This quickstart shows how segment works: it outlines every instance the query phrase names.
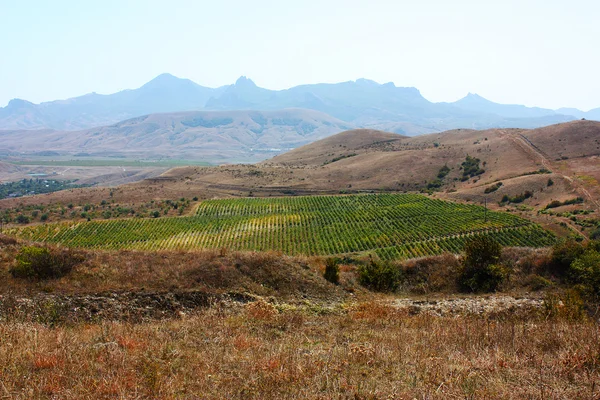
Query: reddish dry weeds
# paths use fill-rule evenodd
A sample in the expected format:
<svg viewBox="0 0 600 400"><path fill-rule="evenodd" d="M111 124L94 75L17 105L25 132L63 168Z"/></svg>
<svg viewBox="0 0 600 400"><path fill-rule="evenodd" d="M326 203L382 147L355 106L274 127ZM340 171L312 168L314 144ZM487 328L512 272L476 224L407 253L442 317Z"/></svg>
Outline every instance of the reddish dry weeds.
<svg viewBox="0 0 600 400"><path fill-rule="evenodd" d="M37 324L0 324L0 390L5 397L17 399L44 398L78 399L87 398L193 398L212 399L257 398L289 399L371 398L513 398L598 398L597 384L600 380L600 348L597 324L590 322L570 322L558 320L488 320L481 318L448 318L419 315L412 316L380 303L357 304L344 313L321 315L293 310L283 311L263 302L234 309L211 308L189 318L144 324L108 323L51 329Z"/></svg>

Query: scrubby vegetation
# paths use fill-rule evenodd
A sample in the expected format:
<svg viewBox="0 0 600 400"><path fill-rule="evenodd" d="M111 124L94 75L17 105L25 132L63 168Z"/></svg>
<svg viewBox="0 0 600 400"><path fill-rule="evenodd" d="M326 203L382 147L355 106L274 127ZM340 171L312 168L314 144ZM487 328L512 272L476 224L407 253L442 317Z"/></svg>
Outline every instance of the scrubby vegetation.
<svg viewBox="0 0 600 400"><path fill-rule="evenodd" d="M439 171L437 175L436 179L428 183L427 188L428 190L436 189L440 188L443 184L443 181L446 176L450 173L451 169L446 165L444 165Z"/></svg>
<svg viewBox="0 0 600 400"><path fill-rule="evenodd" d="M535 175L546 174L550 174L553 172L545 168L540 168L539 170L528 172L521 175L524 176Z"/></svg>
<svg viewBox="0 0 600 400"><path fill-rule="evenodd" d="M488 237L476 238L468 242L465 247L465 253L463 263L459 271L458 282L459 287L462 291L473 292L491 292L496 291L508 275L508 270L499 264L502 248L499 243Z"/></svg>
<svg viewBox="0 0 600 400"><path fill-rule="evenodd" d="M501 200L500 203L521 203L526 200L532 197L533 196L533 192L529 191L525 191L524 193L518 194L514 196L504 195Z"/></svg>
<svg viewBox="0 0 600 400"><path fill-rule="evenodd" d="M48 179L24 179L19 181L0 184L0 199L12 197L19 197L29 195L50 193L62 190L91 186L87 185L76 184L75 181Z"/></svg>
<svg viewBox="0 0 600 400"><path fill-rule="evenodd" d="M356 154L358 153L348 153L350 154L346 154L335 157L330 160L324 162L323 165L325 165L333 163L339 161L343 159L350 158L358 155Z"/></svg>
<svg viewBox="0 0 600 400"><path fill-rule="evenodd" d="M548 204L545 208L548 209L555 208L567 205L578 204L584 203L584 199L581 197L576 197L578 198L570 199L566 200L562 202L557 200L555 200Z"/></svg>
<svg viewBox="0 0 600 400"><path fill-rule="evenodd" d="M30 246L26 246L21 248L15 257L15 263L9 270L12 275L17 278L31 279L33 280L54 279L62 277L68 274L77 264L81 263L84 259L82 255L66 249L57 249L44 247Z"/></svg>
<svg viewBox="0 0 600 400"><path fill-rule="evenodd" d="M191 207L191 200L183 198L171 200L153 200L139 204L123 204L114 202L110 197L97 204L84 203L80 204L69 203L65 204L39 205L22 205L0 211L0 221L7 223L27 224L33 222L48 222L68 220L101 220L123 218L153 218L182 215Z"/></svg>
<svg viewBox="0 0 600 400"><path fill-rule="evenodd" d="M398 285L400 276L398 267L391 262L381 261L370 259L370 261L359 267L359 280L362 285L375 291L384 292L394 291Z"/></svg>
<svg viewBox="0 0 600 400"><path fill-rule="evenodd" d="M461 181L465 181L476 176L482 175L486 171L480 167L481 159L477 158L467 155L465 161L461 165L462 170L462 174Z"/></svg>
<svg viewBox="0 0 600 400"><path fill-rule="evenodd" d="M502 182L497 182L497 183L493 185L486 188L485 187L484 193L487 194L492 193L498 190L503 184Z"/></svg>
<svg viewBox="0 0 600 400"><path fill-rule="evenodd" d="M328 281L332 283L337 285L339 282L339 270L338 259L334 258L327 258L325 265L324 278Z"/></svg>

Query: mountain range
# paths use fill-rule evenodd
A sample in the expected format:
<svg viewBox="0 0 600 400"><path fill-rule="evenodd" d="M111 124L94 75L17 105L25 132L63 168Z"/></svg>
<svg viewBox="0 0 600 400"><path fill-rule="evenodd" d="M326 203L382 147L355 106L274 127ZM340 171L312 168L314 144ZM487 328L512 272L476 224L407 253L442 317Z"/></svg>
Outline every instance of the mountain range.
<svg viewBox="0 0 600 400"><path fill-rule="evenodd" d="M10 156L35 155L69 155L79 157L116 157L160 159L164 158L207 161L214 163L249 162L261 161L275 155L351 128L349 124L318 111L303 109L286 109L269 111L193 111L151 114L133 118L111 125L75 131L39 130L0 130L0 153Z"/></svg>
<svg viewBox="0 0 600 400"><path fill-rule="evenodd" d="M585 112L576 109L564 108L557 110L494 103L473 93L453 103L433 103L424 98L415 87L397 87L392 83L381 84L367 79L331 84L315 84L303 85L284 90L270 90L258 87L253 81L241 76L234 84L215 88L201 86L188 79L181 79L169 74L162 74L139 88L106 95L93 93L65 100L58 100L36 104L20 99L12 99L7 106L0 109L0 129L49 129L73 131L114 124L128 119L156 113L168 113L190 111L223 111L246 110L266 111L290 108L315 110L345 122L348 126L378 129L410 135L436 132L457 128L469 128L482 129L493 127L510 127L531 128L578 119L600 119L600 108Z"/></svg>

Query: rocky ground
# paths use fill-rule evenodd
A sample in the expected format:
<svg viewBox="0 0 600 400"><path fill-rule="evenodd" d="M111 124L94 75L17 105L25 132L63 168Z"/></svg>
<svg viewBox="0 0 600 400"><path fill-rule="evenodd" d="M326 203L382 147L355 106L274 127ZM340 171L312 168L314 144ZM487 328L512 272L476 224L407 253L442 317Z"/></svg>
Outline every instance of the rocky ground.
<svg viewBox="0 0 600 400"><path fill-rule="evenodd" d="M453 297L452 298L422 299L401 298L394 301L394 306L403 309L407 309L411 314L425 313L438 316L469 315L481 315L511 313L524 314L543 309L544 303L543 299L532 297L516 297L505 295L493 295L489 296Z"/></svg>
<svg viewBox="0 0 600 400"><path fill-rule="evenodd" d="M5 295L0 297L0 321L14 319L32 321L52 324L68 322L91 322L103 320L113 320L137 322L148 320L178 318L215 304L239 305L260 299L252 295L236 293L216 294L190 290L169 292L108 292L104 293L67 295L61 294L40 294L30 297ZM506 295L491 295L489 296L454 297L428 299L402 298L391 300L392 305L399 309L406 310L411 314L426 314L438 316L491 315L489 316L507 314L524 315L544 309L543 299L532 297L517 297ZM382 300L389 305L390 300Z"/></svg>
<svg viewBox="0 0 600 400"><path fill-rule="evenodd" d="M14 319L47 323L51 324L65 322L97 322L103 320L127 321L136 322L169 318L178 318L192 311L208 307L216 303L224 303L228 302L245 303L254 298L245 294L231 293L220 295L207 293L200 291L176 291L174 292L112 292L93 294L69 295L39 294L32 297L12 296L8 295L0 296L0 321Z"/></svg>

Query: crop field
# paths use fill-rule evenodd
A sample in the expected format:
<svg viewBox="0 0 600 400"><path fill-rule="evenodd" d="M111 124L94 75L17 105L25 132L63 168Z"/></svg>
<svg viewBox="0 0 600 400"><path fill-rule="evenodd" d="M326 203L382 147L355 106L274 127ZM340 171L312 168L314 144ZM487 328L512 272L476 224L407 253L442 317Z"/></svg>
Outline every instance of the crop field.
<svg viewBox="0 0 600 400"><path fill-rule="evenodd" d="M452 203L414 194L377 194L371 195L327 196L207 200L200 203L193 216L150 219L132 219L48 224L9 230L9 234L28 240L61 244L66 246L102 249L138 249L145 250L226 248L232 250L280 251L292 255L338 255L352 253L374 253L384 259L398 259L437 254L445 252L460 253L467 238L477 235L490 235L504 246L521 246L542 247L553 243L555 236L527 220L507 213L487 212L481 206Z"/></svg>

